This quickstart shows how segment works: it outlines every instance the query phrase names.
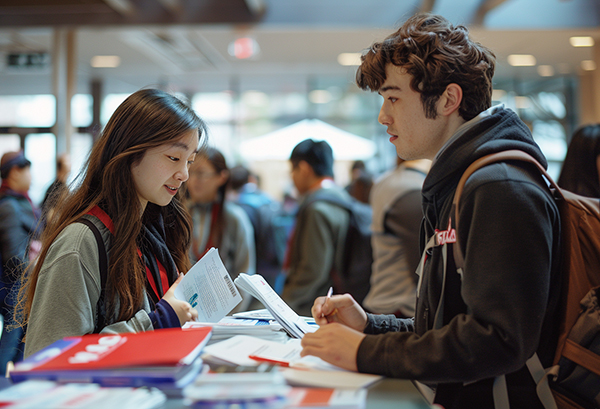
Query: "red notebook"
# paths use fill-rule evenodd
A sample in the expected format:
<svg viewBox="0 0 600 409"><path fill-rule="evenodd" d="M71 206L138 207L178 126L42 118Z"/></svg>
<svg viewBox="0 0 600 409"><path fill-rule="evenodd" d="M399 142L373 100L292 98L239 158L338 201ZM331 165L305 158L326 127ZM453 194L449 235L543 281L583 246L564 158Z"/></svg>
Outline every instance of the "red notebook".
<svg viewBox="0 0 600 409"><path fill-rule="evenodd" d="M108 334L92 334L75 337L67 337L54 343L29 357L15 366L14 372L77 370L93 370L126 367L155 366L172 366L189 365L198 357L211 335L211 327L203 327L190 329L172 328L136 333Z"/></svg>

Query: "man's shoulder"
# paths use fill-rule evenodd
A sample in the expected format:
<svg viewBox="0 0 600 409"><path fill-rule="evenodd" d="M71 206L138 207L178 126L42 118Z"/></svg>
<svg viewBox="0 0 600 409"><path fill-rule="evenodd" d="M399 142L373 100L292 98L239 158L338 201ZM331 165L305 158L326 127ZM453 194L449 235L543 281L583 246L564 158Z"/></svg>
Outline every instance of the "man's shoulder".
<svg viewBox="0 0 600 409"><path fill-rule="evenodd" d="M541 173L534 164L518 161L503 161L490 164L477 170L470 176L465 184L465 190L473 189L485 184L497 182L532 183L546 190L547 186L543 180Z"/></svg>

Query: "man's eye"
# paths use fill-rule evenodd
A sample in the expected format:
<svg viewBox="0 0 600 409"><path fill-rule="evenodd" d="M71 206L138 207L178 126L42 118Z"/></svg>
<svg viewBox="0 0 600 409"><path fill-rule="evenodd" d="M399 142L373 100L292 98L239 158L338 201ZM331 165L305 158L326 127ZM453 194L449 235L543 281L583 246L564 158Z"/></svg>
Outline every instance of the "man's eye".
<svg viewBox="0 0 600 409"><path fill-rule="evenodd" d="M389 97L388 100L393 103L394 102L398 101L397 100L397 98L391 97Z"/></svg>

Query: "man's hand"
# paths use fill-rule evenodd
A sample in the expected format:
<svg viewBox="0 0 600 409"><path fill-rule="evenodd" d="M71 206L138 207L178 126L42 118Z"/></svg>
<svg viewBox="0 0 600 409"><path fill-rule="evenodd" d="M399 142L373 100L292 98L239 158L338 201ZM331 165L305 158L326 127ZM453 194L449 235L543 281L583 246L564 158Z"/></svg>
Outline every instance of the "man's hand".
<svg viewBox="0 0 600 409"><path fill-rule="evenodd" d="M301 356L311 355L316 356L332 364L348 370L357 371L356 357L358 349L365 335L346 326L335 322L322 326L316 332L305 334L301 342L302 347Z"/></svg>
<svg viewBox="0 0 600 409"><path fill-rule="evenodd" d="M323 326L329 323L335 322L340 323L353 329L362 332L366 326L367 322L367 315L360 305L354 300L350 294L336 295L329 298L325 297L318 297L315 301L311 310L313 317L318 325Z"/></svg>
<svg viewBox="0 0 600 409"><path fill-rule="evenodd" d="M178 278L164 295L163 299L168 302L173 309L176 313L179 319L181 325L189 321L194 321L198 318L198 313L196 309L192 308L188 302L177 299L174 294L175 289L183 277L183 274L180 274Z"/></svg>

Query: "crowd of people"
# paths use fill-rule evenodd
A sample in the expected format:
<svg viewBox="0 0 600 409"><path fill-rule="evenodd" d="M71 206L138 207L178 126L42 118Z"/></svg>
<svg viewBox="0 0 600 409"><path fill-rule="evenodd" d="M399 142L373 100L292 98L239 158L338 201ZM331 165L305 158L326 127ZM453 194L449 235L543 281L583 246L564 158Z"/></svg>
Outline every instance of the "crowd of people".
<svg viewBox="0 0 600 409"><path fill-rule="evenodd" d="M495 61L493 52L470 38L467 28L453 25L438 15L416 14L383 41L374 43L364 54L356 78L359 87L384 97L378 120L386 128L398 157L396 167L375 178L362 162L354 163L352 182L345 188L336 184L333 171L334 153L327 142L307 137L290 152L290 176L298 194L298 205L291 216L285 204L262 192L256 175L244 165L229 166L222 152L210 146L203 120L186 104L166 92L148 88L130 95L115 111L94 146L78 183L67 187L70 166L67 155L57 160L57 176L39 210L27 196L31 182L30 163L21 151L5 153L0 161L0 246L2 261L0 312L5 320L0 346L0 370L63 337L97 332L114 333L178 327L198 316L196 310L173 295L181 276L213 246L233 279L240 273L261 274L299 315L312 315L321 327L302 339L303 355L314 355L346 369L420 381L435 391L435 402L447 408L494 408L496 378L504 376L512 408L541 408L526 362L535 351L546 366L552 359L558 297L559 213L553 197L538 171L527 164L500 162L474 174L465 187L459 212L461 223L457 232L452 221L452 199L461 174L474 160L490 153L512 149L524 150L546 167L547 161L525 124L505 106L490 106ZM581 127L572 137L558 183L561 187L586 196L600 197L600 124ZM368 294L360 304L350 293L324 297L330 287L340 288L343 283L353 201L369 205L372 265L363 272L371 280ZM466 264L458 270L448 246L461 246ZM235 311L257 307L248 294Z"/></svg>

